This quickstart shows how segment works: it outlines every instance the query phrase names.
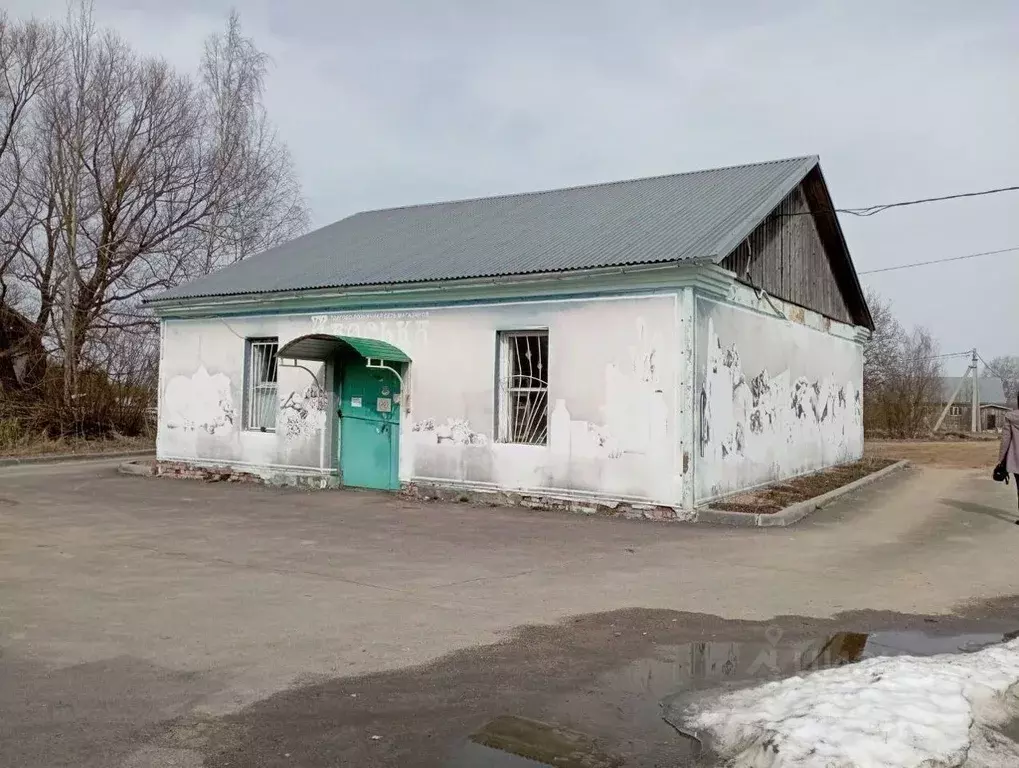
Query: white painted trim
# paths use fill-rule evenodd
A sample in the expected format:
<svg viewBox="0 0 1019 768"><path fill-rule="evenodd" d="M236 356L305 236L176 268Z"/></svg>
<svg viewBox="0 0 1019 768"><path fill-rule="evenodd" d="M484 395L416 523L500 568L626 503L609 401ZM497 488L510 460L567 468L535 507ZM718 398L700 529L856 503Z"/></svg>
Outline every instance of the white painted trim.
<svg viewBox="0 0 1019 768"><path fill-rule="evenodd" d="M679 343L674 346L673 368L673 412L674 416L673 431L673 448L671 488L676 491L676 478L680 477L679 497L683 498L685 491L685 478L682 471L683 430L683 409L682 384L680 370L683 365L683 330L678 293L673 305L674 340Z"/></svg>
<svg viewBox="0 0 1019 768"><path fill-rule="evenodd" d="M714 304L777 321L791 322L787 316L783 317L735 302L727 300L720 300L701 295L697 296L697 300ZM852 344L863 345L856 338L850 337L838 332L834 332L837 325L846 329L850 334L855 330L855 326L849 326L839 321L831 320L831 330L827 331L816 328L806 323L794 323L798 326L810 331L825 336L829 336ZM792 306L802 309L799 305L793 305L783 302L784 307ZM814 311L804 309L806 313ZM820 317L826 317L814 312Z"/></svg>
<svg viewBox="0 0 1019 768"><path fill-rule="evenodd" d="M694 500L697 465L699 450L699 412L696 382L698 369L697 350L696 303L699 297L691 287L684 290L684 300L683 327L679 339L681 347L680 359L685 361L687 368L677 391L677 399L682 401L685 415L682 431L683 452L689 455L688 471L683 474L684 481L682 499L686 508L692 508ZM682 454L678 470L682 472Z"/></svg>
<svg viewBox="0 0 1019 768"><path fill-rule="evenodd" d="M495 334L496 346L496 364L494 388L494 404L496 416L495 430L493 436L493 441L497 443L505 442L503 438L509 433L509 418L508 393L504 395L502 383L505 373L509 366L509 346L504 332L496 328ZM548 346L551 352L551 340Z"/></svg>
<svg viewBox="0 0 1019 768"><path fill-rule="evenodd" d="M159 357L157 375L157 403L156 407L157 413L155 428L157 441L163 420L163 409L165 378L165 367L164 363L165 355L165 331L166 321L162 319L159 322Z"/></svg>

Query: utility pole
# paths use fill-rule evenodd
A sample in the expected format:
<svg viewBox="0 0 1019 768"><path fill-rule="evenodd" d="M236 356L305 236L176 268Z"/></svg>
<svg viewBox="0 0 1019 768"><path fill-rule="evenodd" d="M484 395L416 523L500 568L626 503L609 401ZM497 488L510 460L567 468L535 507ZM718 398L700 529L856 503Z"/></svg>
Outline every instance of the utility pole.
<svg viewBox="0 0 1019 768"><path fill-rule="evenodd" d="M976 434L979 430L979 407L980 403L979 390L978 365L978 357L976 347L972 351L971 364L972 380L971 415L971 431Z"/></svg>
<svg viewBox="0 0 1019 768"><path fill-rule="evenodd" d="M931 431L936 432L940 427L966 382L967 376L971 376L972 387L971 398L971 430L974 434L979 431L979 408L980 402L979 391L978 362L979 358L975 347L971 352L971 361L966 375L960 377L958 384L934 425Z"/></svg>

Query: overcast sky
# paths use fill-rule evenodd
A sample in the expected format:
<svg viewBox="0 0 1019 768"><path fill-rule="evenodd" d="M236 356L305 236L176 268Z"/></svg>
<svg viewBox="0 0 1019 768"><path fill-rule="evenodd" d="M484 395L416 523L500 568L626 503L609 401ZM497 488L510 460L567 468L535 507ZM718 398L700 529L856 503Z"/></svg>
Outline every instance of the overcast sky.
<svg viewBox="0 0 1019 768"><path fill-rule="evenodd" d="M818 153L837 207L852 207L1019 184L1019 4L1011 0L900 0L896 2L629 0L364 2L301 0L270 2L237 2L246 31L276 60L268 85L267 104L294 156L318 227L358 210L636 177ZM931 327L946 353L977 346L984 357L1019 352L1019 253L861 278L893 300L902 322ZM1019 245L1019 192L964 201L933 204L842 222L858 271ZM97 20L124 33L139 49L193 70L205 35L222 26L230 3L150 0L96 0ZM64 0L9 0L5 5L18 16L63 14Z"/></svg>

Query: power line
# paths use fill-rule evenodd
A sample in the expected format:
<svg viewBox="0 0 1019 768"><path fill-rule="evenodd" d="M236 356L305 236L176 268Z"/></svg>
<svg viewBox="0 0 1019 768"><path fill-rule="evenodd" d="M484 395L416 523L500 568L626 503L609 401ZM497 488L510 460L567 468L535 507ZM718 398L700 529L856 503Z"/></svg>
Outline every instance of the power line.
<svg viewBox="0 0 1019 768"><path fill-rule="evenodd" d="M914 362L952 358L964 357L968 357L972 355L972 350L968 350L963 352L949 353L927 356L922 356L911 358L907 358L902 362Z"/></svg>
<svg viewBox="0 0 1019 768"><path fill-rule="evenodd" d="M1019 246L996 250L981 252L946 258L912 263L862 271L857 273L860 275L865 275L939 264L970 259L974 258L1001 254L1019 251Z"/></svg>
<svg viewBox="0 0 1019 768"><path fill-rule="evenodd" d="M861 217L869 217L890 209L912 206L923 204L983 196L1015 191L1019 191L1019 184L1005 187L933 197L913 199L864 207L846 208L829 208L825 207L811 208L811 210L776 214L780 216L791 216L814 215L818 213L841 213Z"/></svg>
<svg viewBox="0 0 1019 768"><path fill-rule="evenodd" d="M985 361L977 351L977 356L980 361L984 364L986 370L988 370L998 378L1005 381L1008 377L1004 376L998 371Z"/></svg>
<svg viewBox="0 0 1019 768"><path fill-rule="evenodd" d="M989 195L1013 191L1019 191L1019 185L972 192L960 193L942 196L917 199L860 208L837 209L835 211L863 217L871 216L889 209L943 201Z"/></svg>

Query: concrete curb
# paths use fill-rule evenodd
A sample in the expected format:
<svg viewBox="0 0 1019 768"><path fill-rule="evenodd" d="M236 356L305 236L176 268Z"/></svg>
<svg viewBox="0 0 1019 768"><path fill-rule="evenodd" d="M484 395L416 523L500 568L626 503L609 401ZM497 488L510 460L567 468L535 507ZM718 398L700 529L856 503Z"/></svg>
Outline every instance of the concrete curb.
<svg viewBox="0 0 1019 768"><path fill-rule="evenodd" d="M815 511L858 489L911 465L909 460L902 460L826 493L808 500L791 505L780 511L772 514L756 514L708 509L697 510L695 522L747 527L785 527L796 523Z"/></svg>
<svg viewBox="0 0 1019 768"><path fill-rule="evenodd" d="M126 461L118 464L118 472L121 474L137 476L153 476L155 473L155 466L149 461L142 463L135 461Z"/></svg>
<svg viewBox="0 0 1019 768"><path fill-rule="evenodd" d="M0 468L14 466L25 466L71 462L100 461L113 459L155 457L155 450L150 451L122 451L105 453L49 455L5 458L0 458Z"/></svg>

